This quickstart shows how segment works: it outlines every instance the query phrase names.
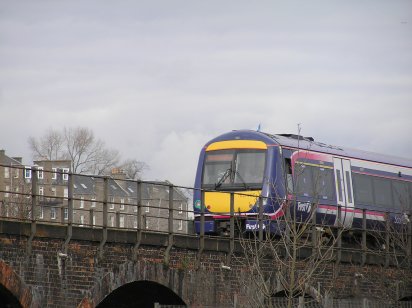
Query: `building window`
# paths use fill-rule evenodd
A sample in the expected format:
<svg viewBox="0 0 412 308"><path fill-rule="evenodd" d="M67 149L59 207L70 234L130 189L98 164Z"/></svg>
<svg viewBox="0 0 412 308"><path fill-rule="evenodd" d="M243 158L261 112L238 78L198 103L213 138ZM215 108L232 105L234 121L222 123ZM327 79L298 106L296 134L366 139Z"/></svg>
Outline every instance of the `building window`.
<svg viewBox="0 0 412 308"><path fill-rule="evenodd" d="M110 215L110 223L111 227L114 227L114 216L112 215Z"/></svg>
<svg viewBox="0 0 412 308"><path fill-rule="evenodd" d="M91 207L94 208L96 207L96 198L93 197L91 200Z"/></svg>
<svg viewBox="0 0 412 308"><path fill-rule="evenodd" d="M84 215L80 215L80 226L84 226Z"/></svg>
<svg viewBox="0 0 412 308"><path fill-rule="evenodd" d="M7 192L4 193L4 197L7 198L9 197L10 186L8 185L5 186L5 191Z"/></svg>
<svg viewBox="0 0 412 308"><path fill-rule="evenodd" d="M4 178L6 178L6 179L10 177L10 171L9 167L5 167L4 170Z"/></svg>
<svg viewBox="0 0 412 308"><path fill-rule="evenodd" d="M42 206L40 206L40 209L39 218L42 219L44 218L44 207Z"/></svg>
<svg viewBox="0 0 412 308"><path fill-rule="evenodd" d="M179 208L179 212L177 213L182 214L183 212L183 203L180 203Z"/></svg>
<svg viewBox="0 0 412 308"><path fill-rule="evenodd" d="M119 219L119 227L124 228L125 224L125 221L124 216L120 216Z"/></svg>
<svg viewBox="0 0 412 308"><path fill-rule="evenodd" d="M57 179L57 168L52 168L52 178L50 179L55 180Z"/></svg>
<svg viewBox="0 0 412 308"><path fill-rule="evenodd" d="M56 187L51 187L51 191L53 196L56 196L57 195L56 191Z"/></svg>
<svg viewBox="0 0 412 308"><path fill-rule="evenodd" d="M121 205L120 203L120 210L124 210L125 209L124 200L125 202L124 198L121 198L120 201Z"/></svg>
<svg viewBox="0 0 412 308"><path fill-rule="evenodd" d="M39 193L40 199L41 201L44 195L44 187L43 186L39 186Z"/></svg>
<svg viewBox="0 0 412 308"><path fill-rule="evenodd" d="M137 229L137 219L134 219L133 224L134 228Z"/></svg>
<svg viewBox="0 0 412 308"><path fill-rule="evenodd" d="M183 220L179 220L178 225L178 229L179 231L183 230Z"/></svg>
<svg viewBox="0 0 412 308"><path fill-rule="evenodd" d="M26 179L30 179L31 177L31 171L30 167L26 167L24 170L24 178Z"/></svg>
<svg viewBox="0 0 412 308"><path fill-rule="evenodd" d="M84 207L84 198L82 195L80 198L80 208L83 209Z"/></svg>
<svg viewBox="0 0 412 308"><path fill-rule="evenodd" d="M43 167L37 167L37 171L38 173L37 175L38 179L44 179L44 176Z"/></svg>
<svg viewBox="0 0 412 308"><path fill-rule="evenodd" d="M114 197L110 197L110 209L114 209Z"/></svg>
<svg viewBox="0 0 412 308"><path fill-rule="evenodd" d="M64 198L68 198L68 188L64 188Z"/></svg>
<svg viewBox="0 0 412 308"><path fill-rule="evenodd" d="M69 174L69 168L63 168L62 171L63 172L62 177L64 181L68 181L69 176L68 172Z"/></svg>
<svg viewBox="0 0 412 308"><path fill-rule="evenodd" d="M57 215L57 213L56 208L52 207L51 210L51 216L50 214L51 219L56 219Z"/></svg>
<svg viewBox="0 0 412 308"><path fill-rule="evenodd" d="M68 220L68 208L64 208L64 220Z"/></svg>
<svg viewBox="0 0 412 308"><path fill-rule="evenodd" d="M145 212L148 213L150 212L150 201L147 201L147 204L145 208Z"/></svg>
<svg viewBox="0 0 412 308"><path fill-rule="evenodd" d="M15 169L14 172L14 178L19 178L19 169Z"/></svg>

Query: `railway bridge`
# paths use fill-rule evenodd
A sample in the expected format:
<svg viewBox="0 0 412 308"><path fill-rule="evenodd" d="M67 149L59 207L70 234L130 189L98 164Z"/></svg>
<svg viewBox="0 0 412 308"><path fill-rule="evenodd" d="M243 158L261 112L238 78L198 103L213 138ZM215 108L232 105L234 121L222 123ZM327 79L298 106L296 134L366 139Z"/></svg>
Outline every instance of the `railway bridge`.
<svg viewBox="0 0 412 308"><path fill-rule="evenodd" d="M217 237L213 238L157 232L141 232L112 228L106 229L61 225L55 225L6 220L0 220L0 307L128 307L132 303L137 307L154 307L155 303L162 305L178 305L190 307L249 307L253 305L248 297L254 286L242 284L250 273L242 261L244 256L238 243L231 244L230 239ZM318 307L331 306L337 299L361 303L375 299L388 303L399 303L403 300L410 300L412 295L412 277L411 268L388 266L374 262L370 264L357 262L353 253L343 251L339 265L333 261L324 268L306 294ZM278 294L284 294L280 286Z"/></svg>
<svg viewBox="0 0 412 308"><path fill-rule="evenodd" d="M0 307L88 307L148 307L173 305L179 307L237 307L280 306L288 297L302 307L308 303L311 307L339 307L343 305L362 308L369 303L375 306L412 307L412 219L408 215L405 233L383 232L381 242L385 247L374 249L368 249L366 229L358 230L362 236L360 245L351 248L342 245L341 238L329 246L314 246L318 230L324 229L314 221L307 227L312 230L312 241L291 252L289 245L269 251L264 241L264 226L260 212L255 234L249 238L234 235L234 206L229 217L231 221L229 237L207 236L204 229L205 217L202 212L199 236L193 232L193 212L182 189L169 183L130 181L116 174L99 178L73 174L57 168L13 167L6 165L0 174L4 183L0 188ZM285 281L293 280L292 274L303 279L294 281L301 286L299 293L285 287ZM399 255L391 250L394 243L403 246L403 252ZM323 248L330 252L325 259L318 261ZM297 256L294 263L284 261L292 254ZM269 238L269 243L280 239ZM313 263L302 262L298 260L309 260ZM232 204L235 196L229 196Z"/></svg>

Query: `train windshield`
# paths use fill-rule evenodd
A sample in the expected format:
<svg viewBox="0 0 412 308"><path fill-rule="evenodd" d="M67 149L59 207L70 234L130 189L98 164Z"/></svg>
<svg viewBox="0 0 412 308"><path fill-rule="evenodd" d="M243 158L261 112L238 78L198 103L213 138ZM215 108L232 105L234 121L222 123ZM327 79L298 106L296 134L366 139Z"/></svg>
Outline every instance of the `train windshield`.
<svg viewBox="0 0 412 308"><path fill-rule="evenodd" d="M213 151L206 153L203 174L203 187L211 189L218 189L222 190L233 189L239 190L240 189L261 189L263 181L265 165L266 151L264 150L243 150L225 150Z"/></svg>

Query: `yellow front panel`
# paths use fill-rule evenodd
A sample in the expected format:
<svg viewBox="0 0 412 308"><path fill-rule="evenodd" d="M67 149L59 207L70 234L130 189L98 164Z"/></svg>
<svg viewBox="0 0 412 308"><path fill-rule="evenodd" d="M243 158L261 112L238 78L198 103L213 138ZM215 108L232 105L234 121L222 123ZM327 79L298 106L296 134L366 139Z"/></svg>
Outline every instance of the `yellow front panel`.
<svg viewBox="0 0 412 308"><path fill-rule="evenodd" d="M264 142L255 140L230 140L228 141L221 141L210 144L206 149L206 151L220 150L231 149L267 149L267 145Z"/></svg>
<svg viewBox="0 0 412 308"><path fill-rule="evenodd" d="M217 213L230 213L230 193L216 192L205 192L205 203L206 207L210 212ZM260 190L255 191L243 191L234 193L234 212L246 212L250 210L255 204L261 192Z"/></svg>

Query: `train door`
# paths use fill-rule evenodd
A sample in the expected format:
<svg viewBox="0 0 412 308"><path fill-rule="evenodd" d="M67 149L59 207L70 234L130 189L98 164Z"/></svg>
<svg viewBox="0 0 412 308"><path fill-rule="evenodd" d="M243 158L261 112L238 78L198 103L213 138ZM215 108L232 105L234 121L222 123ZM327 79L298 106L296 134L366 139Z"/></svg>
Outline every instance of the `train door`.
<svg viewBox="0 0 412 308"><path fill-rule="evenodd" d="M334 166L334 170L336 189L337 203L341 208L341 221L344 227L350 228L352 225L354 214L354 205L353 192L350 160L333 157ZM338 223L338 215L336 218L335 225Z"/></svg>

